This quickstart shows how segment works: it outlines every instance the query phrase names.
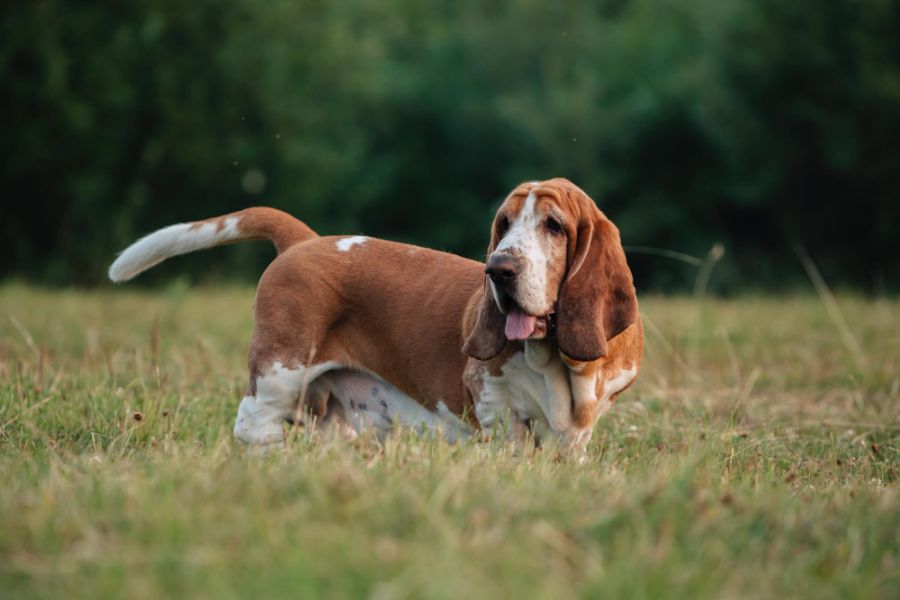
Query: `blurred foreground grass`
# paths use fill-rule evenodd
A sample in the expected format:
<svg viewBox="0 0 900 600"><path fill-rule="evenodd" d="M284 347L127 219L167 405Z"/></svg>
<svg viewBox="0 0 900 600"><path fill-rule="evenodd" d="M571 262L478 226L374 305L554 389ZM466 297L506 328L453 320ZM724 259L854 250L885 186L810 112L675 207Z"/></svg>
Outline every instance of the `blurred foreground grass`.
<svg viewBox="0 0 900 600"><path fill-rule="evenodd" d="M641 301L647 324L646 361L638 383L601 422L584 465L558 462L546 453L526 456L500 443L455 445L401 434L383 444L367 438L350 444L297 435L285 452L252 460L231 439L231 426L245 382L245 353L251 327L252 289L172 287L159 292L42 290L8 283L0 288L0 589L4 597L513 597L899 597L900 508L897 496L900 395L900 302L838 297L863 353L849 351L816 297L789 297L707 301L650 297Z"/></svg>

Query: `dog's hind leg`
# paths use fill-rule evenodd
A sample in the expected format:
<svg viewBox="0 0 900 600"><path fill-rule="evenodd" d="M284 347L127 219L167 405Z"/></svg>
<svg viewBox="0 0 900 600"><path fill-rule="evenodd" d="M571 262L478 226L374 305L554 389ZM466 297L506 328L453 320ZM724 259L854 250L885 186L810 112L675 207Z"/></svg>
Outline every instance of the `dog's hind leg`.
<svg viewBox="0 0 900 600"><path fill-rule="evenodd" d="M234 429L235 438L258 449L267 449L284 443L284 423L294 418L305 407L297 404L307 397L315 396L317 389L315 381L320 375L336 366L330 363L324 363L308 366L299 365L291 368L286 367L276 361L270 368L255 377L240 405Z"/></svg>
<svg viewBox="0 0 900 600"><path fill-rule="evenodd" d="M324 383L324 377L320 388L325 392L326 398L326 407L323 418L316 425L324 432L331 435L335 435L348 441L352 441L358 437L358 432L351 424L344 406L341 400L332 393L328 384Z"/></svg>

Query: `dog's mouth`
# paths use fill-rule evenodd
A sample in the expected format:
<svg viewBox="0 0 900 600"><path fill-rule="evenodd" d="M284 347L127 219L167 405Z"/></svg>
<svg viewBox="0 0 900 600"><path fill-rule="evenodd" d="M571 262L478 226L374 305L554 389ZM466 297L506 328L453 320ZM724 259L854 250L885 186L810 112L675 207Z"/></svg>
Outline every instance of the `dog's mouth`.
<svg viewBox="0 0 900 600"><path fill-rule="evenodd" d="M502 290L498 290L498 298L502 312L506 315L505 334L508 340L518 341L532 339L543 339L551 335L555 322L555 313L552 312L541 316L529 314L508 294Z"/></svg>

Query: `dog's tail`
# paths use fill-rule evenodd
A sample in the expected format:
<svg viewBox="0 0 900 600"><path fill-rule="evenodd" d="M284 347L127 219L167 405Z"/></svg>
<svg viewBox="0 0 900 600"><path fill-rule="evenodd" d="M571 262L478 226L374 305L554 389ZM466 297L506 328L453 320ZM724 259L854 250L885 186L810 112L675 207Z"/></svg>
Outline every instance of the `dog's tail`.
<svg viewBox="0 0 900 600"><path fill-rule="evenodd" d="M271 240L280 254L294 244L317 237L316 233L301 221L282 211L266 207L256 207L206 220L172 225L156 231L138 240L123 251L109 268L109 278L116 283L129 280L142 272L171 257L225 244L248 240Z"/></svg>

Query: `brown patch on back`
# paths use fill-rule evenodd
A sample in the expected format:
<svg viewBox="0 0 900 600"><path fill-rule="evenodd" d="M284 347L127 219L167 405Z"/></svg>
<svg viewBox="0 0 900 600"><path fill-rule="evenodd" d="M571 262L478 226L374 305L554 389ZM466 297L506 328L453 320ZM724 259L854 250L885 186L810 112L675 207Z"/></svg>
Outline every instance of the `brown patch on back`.
<svg viewBox="0 0 900 600"><path fill-rule="evenodd" d="M466 393L462 375L468 357L462 354L464 313L482 284L483 268L479 263L445 253L372 238L343 252L335 246L340 237L323 237L293 246L275 260L261 277L255 306L256 320L249 360L252 378L279 362L290 368L333 361L340 365L370 371L431 410L440 400L457 416L472 408L471 399Z"/></svg>

